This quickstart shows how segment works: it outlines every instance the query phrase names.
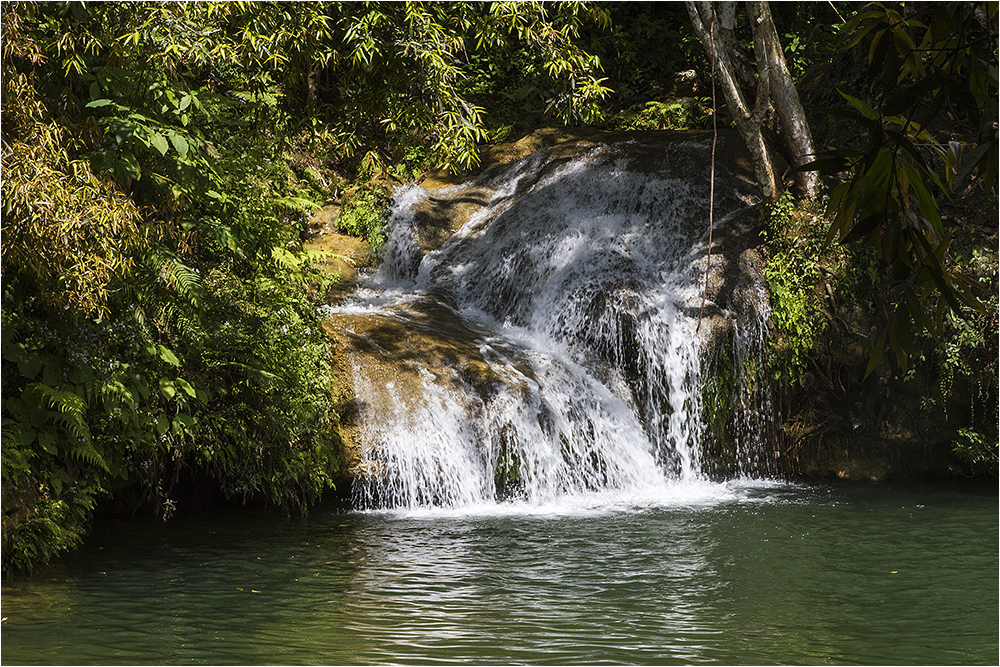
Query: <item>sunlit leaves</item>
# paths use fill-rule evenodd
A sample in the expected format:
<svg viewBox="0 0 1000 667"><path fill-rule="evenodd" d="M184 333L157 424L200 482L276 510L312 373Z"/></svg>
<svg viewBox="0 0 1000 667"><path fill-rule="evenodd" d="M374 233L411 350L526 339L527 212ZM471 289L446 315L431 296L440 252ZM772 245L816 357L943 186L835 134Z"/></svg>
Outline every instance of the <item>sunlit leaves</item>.
<svg viewBox="0 0 1000 667"><path fill-rule="evenodd" d="M575 42L581 23L586 18L605 28L611 24L609 14L598 5L570 2L551 7L537 2L498 2L491 5L491 13L496 25L480 28L479 41L491 30L504 29L515 35L530 50L540 54L544 70L557 85L547 104L547 111L564 123L597 121L600 113L597 103L612 91L602 84L606 79L597 76L602 70L600 59L583 51ZM503 38L495 33L491 41L498 42Z"/></svg>
<svg viewBox="0 0 1000 667"><path fill-rule="evenodd" d="M159 152L161 156L165 156L169 149L169 145L166 138L161 134L157 132L153 132L149 138L150 145Z"/></svg>
<svg viewBox="0 0 1000 667"><path fill-rule="evenodd" d="M28 3L3 6L3 84L3 415L5 512L10 488L27 489L23 508L34 513L52 505L67 509L45 520L85 519L96 497L127 481L162 502L183 466L209 465L230 493L265 493L277 502L296 504L328 488L337 463L332 427L328 349L300 280L304 267L288 244L300 231L259 171L281 149L285 124L282 93L297 75L335 59L321 5L222 3ZM25 564L63 548L50 541L39 544L23 540Z"/></svg>
<svg viewBox="0 0 1000 667"><path fill-rule="evenodd" d="M16 142L4 150L3 213L3 264L24 276L32 276L45 288L40 295L56 303L101 313L107 309L107 290L130 273L136 253L146 244L137 207L113 185L99 179L93 174L87 161L72 160L58 147L56 130L44 129L36 136L35 144Z"/></svg>
<svg viewBox="0 0 1000 667"><path fill-rule="evenodd" d="M470 55L480 50L496 58L515 51L527 54L553 82L547 96L549 112L565 123L596 119L599 113L597 102L609 92L599 77L600 60L583 52L574 42L583 19L607 23L607 12L583 3L544 4L500 2L480 5L464 3L411 3L344 6L339 25L347 57L327 70L337 77L339 90L350 91L357 97L342 108L338 124L348 132L363 132L368 119L376 116L380 128L402 148L419 141L429 148L433 161L456 172L478 162L478 144L486 140L485 110L465 99L461 91L470 74Z"/></svg>

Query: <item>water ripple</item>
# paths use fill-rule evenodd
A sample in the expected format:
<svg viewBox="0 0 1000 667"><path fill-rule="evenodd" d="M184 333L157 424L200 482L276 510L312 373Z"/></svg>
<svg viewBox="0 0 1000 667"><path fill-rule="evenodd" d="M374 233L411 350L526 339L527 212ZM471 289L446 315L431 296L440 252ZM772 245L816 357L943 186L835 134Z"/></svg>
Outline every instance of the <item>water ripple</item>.
<svg viewBox="0 0 1000 667"><path fill-rule="evenodd" d="M993 664L997 661L998 583L996 498L971 494L817 487L731 488L731 499L705 504L580 513L410 516L404 513L341 514L316 512L306 521L264 516L248 521L208 517L161 526L97 527L90 547L32 578L6 580L3 591L4 659L9 663L137 664L429 664L471 662L480 664L847 663Z"/></svg>

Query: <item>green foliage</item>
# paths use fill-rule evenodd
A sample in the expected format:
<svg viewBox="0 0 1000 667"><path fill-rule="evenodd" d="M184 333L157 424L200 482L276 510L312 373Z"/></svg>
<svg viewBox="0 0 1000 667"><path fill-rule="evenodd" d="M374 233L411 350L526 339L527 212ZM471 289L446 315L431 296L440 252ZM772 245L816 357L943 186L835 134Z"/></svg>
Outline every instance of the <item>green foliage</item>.
<svg viewBox="0 0 1000 667"><path fill-rule="evenodd" d="M712 439L717 439L723 433L737 398L736 393L738 380L735 355L732 341L727 341L726 345L720 346L708 361L707 367L704 373L705 380L702 385L703 420Z"/></svg>
<svg viewBox="0 0 1000 667"><path fill-rule="evenodd" d="M869 101L841 92L851 109L840 114L863 130L864 148L830 149L814 166L832 172L848 171L849 180L832 190L828 211L832 220L827 242L863 242L875 248L886 276L882 289L894 294L895 312L876 343L868 372L878 365L886 341L890 342L898 367L905 369L908 357L914 353L913 332L921 329L936 339L944 332L946 308L955 314L985 308L976 283L958 270L948 252L953 235L940 214L941 200L949 200L973 182L995 194L997 186L997 51L995 42L997 9L996 3L938 3L903 7L876 3L859 12L844 28L848 48L867 46L869 70ZM925 314L925 303L937 298L936 317ZM950 115L947 124L937 121L942 113Z"/></svg>
<svg viewBox="0 0 1000 667"><path fill-rule="evenodd" d="M228 494L263 495L280 504L295 506L314 499L332 484L331 476L342 464L339 443L334 432L335 414L330 399L330 352L312 305L296 282L262 277L249 281L219 266L201 283L203 316L198 322L178 318L172 327L160 330L164 344L148 340L153 328L125 320L95 322L75 317L54 318L16 302L17 287L5 289L3 383L4 473L40 481L47 491L36 503L64 503L70 518L81 488L88 488L86 512L96 497L138 484L150 502L164 510L171 504L171 488L184 468L205 468ZM8 456L16 456L20 466L10 466ZM32 536L56 535L36 531Z"/></svg>
<svg viewBox="0 0 1000 667"><path fill-rule="evenodd" d="M984 474L994 478L998 477L998 453L1000 446L998 403L998 379L1000 375L1000 329L997 288L1000 284L997 259L994 253L973 249L963 267L964 271L989 287L992 292L982 311L966 312L962 318L947 313L945 330L928 361L933 366L940 390L942 412L948 421L959 424L952 449L960 462L963 474Z"/></svg>
<svg viewBox="0 0 1000 667"><path fill-rule="evenodd" d="M89 514L94 505L92 497L76 501L54 500L44 497L34 503L26 517L21 517L16 526L4 534L6 566L12 570L29 570L39 563L47 562L63 551L73 548L79 545L89 526ZM4 495L11 502L23 502L14 495ZM13 483L5 479L4 485Z"/></svg>
<svg viewBox="0 0 1000 667"><path fill-rule="evenodd" d="M316 191L321 191L324 189L324 185L322 181L322 176L314 168L306 167L303 171L303 177L311 188Z"/></svg>
<svg viewBox="0 0 1000 667"><path fill-rule="evenodd" d="M185 471L204 469L230 494L261 495L291 507L311 500L330 487L341 460L329 393L329 349L304 286L311 274L296 248L305 212L314 208L315 184L270 178L285 167L282 110L267 93L274 85L244 31L229 21L247 17L231 5L46 4L4 6L4 95L15 101L4 105L3 387L4 567L32 567L79 541L96 499L134 487L165 517L176 504L171 489Z"/></svg>
<svg viewBox="0 0 1000 667"><path fill-rule="evenodd" d="M385 242L384 227L388 210L389 200L378 186L370 185L357 188L348 198L336 223L341 233L366 239L377 254Z"/></svg>
<svg viewBox="0 0 1000 667"><path fill-rule="evenodd" d="M278 504L299 505L316 498L333 483L331 477L341 466L339 442L335 434L336 415L331 400L330 352L313 305L296 284L262 277L249 283L218 267L207 277L215 312L194 368L193 383L214 386L209 398L210 420L203 420L196 441L206 443L193 453L228 493L250 495L259 491Z"/></svg>
<svg viewBox="0 0 1000 667"><path fill-rule="evenodd" d="M685 7L680 3L609 2L601 4L611 20L611 30L603 30L593 24L582 29L582 41L589 52L599 57L611 88L607 97L612 109L632 109L648 100L661 100L672 94L670 77L676 72L695 68L705 73L709 71L704 51L693 30Z"/></svg>
<svg viewBox="0 0 1000 667"><path fill-rule="evenodd" d="M31 278L42 297L54 305L86 309L100 313L107 310L107 290L132 269L137 251L146 244L136 206L111 185L94 174L87 160L71 158L59 145L59 131L41 125L33 141L14 141L4 151L3 214L4 246L3 254L5 267Z"/></svg>
<svg viewBox="0 0 1000 667"><path fill-rule="evenodd" d="M937 339L926 332L914 332L910 362L905 372L890 372L884 364L864 382L864 341L874 339L878 323L892 315L894 294L878 289L882 281L874 252L863 246L825 246L826 220L815 212L817 204L807 202L795 204L787 194L772 207L768 223L769 263L764 272L772 295L771 369L778 389L791 401L803 401L821 419L833 424L843 415L835 412L875 394L902 412L919 411L918 423L931 432L921 434L935 444L946 444L953 452L953 472L968 476L997 477L998 368L998 265L991 238L995 238L995 217L983 216L983 197L965 201L951 210L964 233L956 239L955 266L991 292L983 310L966 309L960 316L945 312L943 329ZM725 396L727 370L722 366L723 378L714 396ZM821 388L821 397L801 395L801 387ZM808 383L798 383L807 374Z"/></svg>
<svg viewBox="0 0 1000 667"><path fill-rule="evenodd" d="M593 120L599 114L598 101L608 93L598 76L601 61L585 52L574 42L585 19L606 25L606 14L596 6L574 2L552 5L540 3L498 2L487 4L465 3L386 3L337 5L336 29L323 47L343 56L330 58L321 71L325 83L315 94L327 125L324 131L340 143L345 156L360 156L369 168L400 160L399 152L418 146L425 147L434 163L455 172L478 164L478 144L486 140L486 110L471 100L483 75L504 71L503 61L527 65L520 72L523 81L531 81L547 114L565 123ZM492 81L489 89L500 90Z"/></svg>
<svg viewBox="0 0 1000 667"><path fill-rule="evenodd" d="M187 3L5 3L3 15L3 431L5 512L4 565L30 566L77 542L96 498L134 486L165 517L177 504L171 489L187 470L205 471L230 495L263 495L282 505L304 504L330 488L342 456L330 391L329 350L306 285L317 277L298 247L308 214L336 194L322 166L302 157L316 151L366 178L385 171L406 181L435 163L458 171L474 164L486 135L485 111L467 97L474 73L504 60L528 64L545 112L565 123L594 120L607 90L598 77L601 62L576 44L584 21L607 26L606 12L586 3ZM347 199L341 226L380 247L386 198L373 188L362 188Z"/></svg>
<svg viewBox="0 0 1000 667"><path fill-rule="evenodd" d="M840 33L844 15L851 16L858 7L853 3L837 2L820 3L798 2L796 3L771 3L770 6L776 29L781 37L786 63L793 77L797 82L815 64L824 62L842 46Z"/></svg>
<svg viewBox="0 0 1000 667"><path fill-rule="evenodd" d="M989 475L995 479L998 475L998 467L1000 467L1000 450L995 433L991 437L986 436L971 428L961 428L953 445L953 451L961 463L961 468L954 470L961 474L982 474Z"/></svg>
<svg viewBox="0 0 1000 667"><path fill-rule="evenodd" d="M686 98L668 102L650 101L641 107L637 107L634 112L623 112L616 117L614 127L615 131L640 130L691 129L704 127L710 123L710 101L698 98Z"/></svg>
<svg viewBox="0 0 1000 667"><path fill-rule="evenodd" d="M827 328L827 321L823 314L823 295L818 289L821 276L822 242L815 216L801 216L796 221L796 204L791 192L786 192L769 208L767 217L769 260L763 272L772 298L772 321L775 325L774 352L771 358L772 371L779 385L791 385L805 370L810 356L814 354Z"/></svg>

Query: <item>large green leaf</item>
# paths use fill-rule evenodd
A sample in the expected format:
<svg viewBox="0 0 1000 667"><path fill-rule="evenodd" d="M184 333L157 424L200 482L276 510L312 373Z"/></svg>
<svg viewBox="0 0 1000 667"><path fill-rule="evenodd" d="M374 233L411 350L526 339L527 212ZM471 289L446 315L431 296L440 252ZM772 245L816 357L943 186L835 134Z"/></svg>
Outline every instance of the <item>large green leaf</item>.
<svg viewBox="0 0 1000 667"><path fill-rule="evenodd" d="M159 344L156 346L156 350L159 357L164 361L175 366L180 366L181 362L171 349Z"/></svg>
<svg viewBox="0 0 1000 667"><path fill-rule="evenodd" d="M39 355L30 355L17 359L18 369L23 377L32 380L37 376L43 365L43 358Z"/></svg>
<svg viewBox="0 0 1000 667"><path fill-rule="evenodd" d="M186 393L191 397L194 398L197 396L195 389L188 381L182 378L178 378L175 382L178 387L179 387Z"/></svg>
<svg viewBox="0 0 1000 667"><path fill-rule="evenodd" d="M160 133L154 133L150 135L150 144L159 152L161 156L165 155L169 148L168 140Z"/></svg>
<svg viewBox="0 0 1000 667"><path fill-rule="evenodd" d="M184 157L188 154L189 146L187 139L183 136L169 129L168 133L168 137L173 146L180 156Z"/></svg>
<svg viewBox="0 0 1000 667"><path fill-rule="evenodd" d="M131 151L123 149L120 153L117 169L120 169L123 175L137 181L141 179L141 168L139 162Z"/></svg>
<svg viewBox="0 0 1000 667"><path fill-rule="evenodd" d="M177 389L173 380L166 378L161 378L159 381L159 389L162 395L168 400L173 399L177 393Z"/></svg>
<svg viewBox="0 0 1000 667"><path fill-rule="evenodd" d="M878 120L880 117L878 113L868 105L862 101L842 91L838 91L849 103L861 112L863 116L869 120Z"/></svg>

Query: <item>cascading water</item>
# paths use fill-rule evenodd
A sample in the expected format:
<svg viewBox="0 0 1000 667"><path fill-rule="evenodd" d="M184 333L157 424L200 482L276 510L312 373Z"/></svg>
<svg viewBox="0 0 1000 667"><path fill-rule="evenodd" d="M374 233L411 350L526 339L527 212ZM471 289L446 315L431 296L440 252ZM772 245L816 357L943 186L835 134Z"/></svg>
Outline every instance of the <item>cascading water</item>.
<svg viewBox="0 0 1000 667"><path fill-rule="evenodd" d="M536 505L588 494L661 494L673 485L701 480L700 446L705 437L702 368L709 331L735 330L737 344L750 325L759 327L762 312L733 314L714 302L699 333L699 310L707 259L708 144L676 140L650 156L650 149L626 143L545 150L467 184L430 192L414 185L398 190L383 265L330 315L359 351L352 364L361 425L356 497L364 507L467 507L511 499ZM749 211L756 188L735 173L722 170L715 191L728 193L716 201L716 223L721 230ZM461 202L478 210L436 250L420 242L428 214L446 215ZM725 261L714 257L710 292L718 303L726 299ZM749 310L766 311L766 299Z"/></svg>

